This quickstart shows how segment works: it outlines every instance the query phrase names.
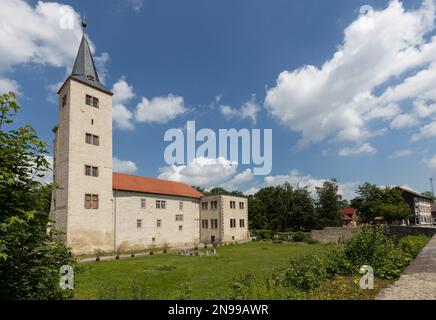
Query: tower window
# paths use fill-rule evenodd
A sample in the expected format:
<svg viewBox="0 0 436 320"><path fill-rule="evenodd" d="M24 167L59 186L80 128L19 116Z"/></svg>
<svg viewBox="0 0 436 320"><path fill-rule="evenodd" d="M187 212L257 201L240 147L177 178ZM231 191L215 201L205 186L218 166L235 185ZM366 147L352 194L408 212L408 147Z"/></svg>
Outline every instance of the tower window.
<svg viewBox="0 0 436 320"><path fill-rule="evenodd" d="M90 134L91 133L86 133L85 140L86 143L88 144L92 144L96 146L99 146L99 136Z"/></svg>
<svg viewBox="0 0 436 320"><path fill-rule="evenodd" d="M240 219L240 227L243 228L245 227L245 220L244 219Z"/></svg>
<svg viewBox="0 0 436 320"><path fill-rule="evenodd" d="M93 106L91 107L99 108L99 99L95 97L89 96L91 95L86 95L85 100L86 105Z"/></svg>
<svg viewBox="0 0 436 320"><path fill-rule="evenodd" d="M160 228L162 223L160 222L163 222L159 219L158 221L157 219L157 227Z"/></svg>
<svg viewBox="0 0 436 320"><path fill-rule="evenodd" d="M88 176L98 177L99 173L98 167L91 166L87 165L85 165L85 175Z"/></svg>
<svg viewBox="0 0 436 320"><path fill-rule="evenodd" d="M179 231L183 231L183 225L179 225Z"/></svg>
<svg viewBox="0 0 436 320"><path fill-rule="evenodd" d="M146 208L146 199L141 199L141 208Z"/></svg>
<svg viewBox="0 0 436 320"><path fill-rule="evenodd" d="M139 219L137 221L137 228L142 228L142 221L143 220Z"/></svg>
<svg viewBox="0 0 436 320"><path fill-rule="evenodd" d="M62 107L64 107L66 105L67 95L65 94L62 98Z"/></svg>
<svg viewBox="0 0 436 320"><path fill-rule="evenodd" d="M183 215L181 214L177 214L176 217L176 221L183 221Z"/></svg>
<svg viewBox="0 0 436 320"><path fill-rule="evenodd" d="M98 209L99 207L99 197L98 195L90 194L85 194L85 209Z"/></svg>
<svg viewBox="0 0 436 320"><path fill-rule="evenodd" d="M183 202L179 202L179 210L183 210Z"/></svg>

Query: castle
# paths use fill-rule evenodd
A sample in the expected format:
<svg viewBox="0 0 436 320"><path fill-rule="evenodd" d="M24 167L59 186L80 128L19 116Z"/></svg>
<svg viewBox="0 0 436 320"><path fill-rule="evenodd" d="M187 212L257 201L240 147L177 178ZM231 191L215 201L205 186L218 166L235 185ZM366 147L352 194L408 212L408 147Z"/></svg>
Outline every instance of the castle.
<svg viewBox="0 0 436 320"><path fill-rule="evenodd" d="M77 254L92 253L97 250L112 252L118 252L168 246L172 248L194 247L201 244L237 242L249 239L247 198L224 195L205 196L193 188L183 183L116 173L112 170L112 92L100 82L87 39L84 32L72 71L59 90L59 120L55 128L53 179L58 188L53 193L51 216L56 228L60 233L59 237Z"/></svg>

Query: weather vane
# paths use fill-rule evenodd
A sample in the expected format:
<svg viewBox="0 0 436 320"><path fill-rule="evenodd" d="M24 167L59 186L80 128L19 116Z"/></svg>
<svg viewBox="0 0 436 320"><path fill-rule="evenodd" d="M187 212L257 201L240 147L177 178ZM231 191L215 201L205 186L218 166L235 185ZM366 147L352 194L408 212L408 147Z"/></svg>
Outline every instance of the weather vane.
<svg viewBox="0 0 436 320"><path fill-rule="evenodd" d="M83 32L85 33L85 30L87 26L87 19L85 14L81 20L81 24Z"/></svg>

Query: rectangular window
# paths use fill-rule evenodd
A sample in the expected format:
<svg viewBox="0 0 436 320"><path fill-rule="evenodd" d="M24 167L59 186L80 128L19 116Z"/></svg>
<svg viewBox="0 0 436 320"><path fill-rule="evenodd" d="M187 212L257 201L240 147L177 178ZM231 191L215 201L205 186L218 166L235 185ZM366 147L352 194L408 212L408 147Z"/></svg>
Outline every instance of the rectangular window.
<svg viewBox="0 0 436 320"><path fill-rule="evenodd" d="M142 221L143 220L139 219L137 221L137 228L142 228Z"/></svg>
<svg viewBox="0 0 436 320"><path fill-rule="evenodd" d="M159 220L157 220L157 227L160 228L161 226L162 222L159 218Z"/></svg>
<svg viewBox="0 0 436 320"><path fill-rule="evenodd" d="M179 202L179 210L183 210L183 202Z"/></svg>
<svg viewBox="0 0 436 320"><path fill-rule="evenodd" d="M234 201L230 201L230 207L231 209L235 209L236 207L236 202Z"/></svg>
<svg viewBox="0 0 436 320"><path fill-rule="evenodd" d="M94 209L98 209L99 207L99 196L97 195L92 195L92 208Z"/></svg>
<svg viewBox="0 0 436 320"><path fill-rule="evenodd" d="M239 202L239 209L243 210L244 208L244 202Z"/></svg>
<svg viewBox="0 0 436 320"><path fill-rule="evenodd" d="M211 219L211 229L217 229L218 227L218 220L216 219Z"/></svg>
<svg viewBox="0 0 436 320"><path fill-rule="evenodd" d="M62 106L63 108L66 104L67 98L66 93L62 98Z"/></svg>
<svg viewBox="0 0 436 320"><path fill-rule="evenodd" d="M85 165L85 175L87 176L91 176L91 166L87 165Z"/></svg>
<svg viewBox="0 0 436 320"><path fill-rule="evenodd" d="M245 226L245 220L244 219L240 219L239 223L240 221L240 228L244 228Z"/></svg>
<svg viewBox="0 0 436 320"><path fill-rule="evenodd" d="M92 106L98 108L99 108L99 99L94 97L92 99Z"/></svg>
<svg viewBox="0 0 436 320"><path fill-rule="evenodd" d="M146 208L146 199L141 199L141 208Z"/></svg>
<svg viewBox="0 0 436 320"><path fill-rule="evenodd" d="M183 225L179 225L179 231L183 231Z"/></svg>
<svg viewBox="0 0 436 320"><path fill-rule="evenodd" d="M92 205L91 206L92 199L92 195L90 194L86 194L85 197L85 209L91 209Z"/></svg>
<svg viewBox="0 0 436 320"><path fill-rule="evenodd" d="M99 197L98 195L90 194L85 194L85 209L98 209L99 207Z"/></svg>
<svg viewBox="0 0 436 320"><path fill-rule="evenodd" d="M87 144L92 144L92 134L86 133L86 138L85 140Z"/></svg>
<svg viewBox="0 0 436 320"><path fill-rule="evenodd" d="M217 207L218 201L211 201L211 209L217 209Z"/></svg>
<svg viewBox="0 0 436 320"><path fill-rule="evenodd" d="M166 207L166 201L161 201L161 209L165 209Z"/></svg>
<svg viewBox="0 0 436 320"><path fill-rule="evenodd" d="M204 210L208 210L208 202L203 202L202 205L202 209Z"/></svg>
<svg viewBox="0 0 436 320"><path fill-rule="evenodd" d="M90 95L86 95L86 100L85 98L86 105L87 105L91 106L92 104L92 97Z"/></svg>
<svg viewBox="0 0 436 320"><path fill-rule="evenodd" d="M92 176L94 177L98 177L99 174L98 167L92 167Z"/></svg>
<svg viewBox="0 0 436 320"><path fill-rule="evenodd" d="M236 219L230 219L230 228L236 228Z"/></svg>
<svg viewBox="0 0 436 320"><path fill-rule="evenodd" d="M156 200L156 208L159 209L161 208L161 201L160 200Z"/></svg>
<svg viewBox="0 0 436 320"><path fill-rule="evenodd" d="M96 146L99 146L99 136L93 135L93 140L92 144Z"/></svg>
<svg viewBox="0 0 436 320"><path fill-rule="evenodd" d="M208 220L202 220L202 228L204 229L208 229Z"/></svg>
<svg viewBox="0 0 436 320"><path fill-rule="evenodd" d="M177 214L176 217L176 221L183 221L183 215L181 214Z"/></svg>

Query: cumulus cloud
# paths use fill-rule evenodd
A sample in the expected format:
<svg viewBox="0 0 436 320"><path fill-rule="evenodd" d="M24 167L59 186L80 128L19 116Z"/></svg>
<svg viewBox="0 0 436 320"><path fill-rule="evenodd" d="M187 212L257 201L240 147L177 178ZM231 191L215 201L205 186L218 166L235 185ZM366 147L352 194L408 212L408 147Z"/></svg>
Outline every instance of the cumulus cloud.
<svg viewBox="0 0 436 320"><path fill-rule="evenodd" d="M119 158L115 157L113 157L113 170L114 172L131 174L136 172L138 170L137 166L134 162L126 160L120 160Z"/></svg>
<svg viewBox="0 0 436 320"><path fill-rule="evenodd" d="M425 161L429 169L430 169L436 172L436 155L435 155L430 159Z"/></svg>
<svg viewBox="0 0 436 320"><path fill-rule="evenodd" d="M390 159L395 159L409 156L413 154L413 151L409 149L400 149L402 150L397 150L395 151L386 158Z"/></svg>
<svg viewBox="0 0 436 320"><path fill-rule="evenodd" d="M204 187L211 187L216 186L231 179L237 173L237 163L227 160L222 157L215 159L200 157L193 160L190 164L177 166L173 165L160 168L160 173L159 178L169 180L177 181L192 185Z"/></svg>
<svg viewBox="0 0 436 320"><path fill-rule="evenodd" d="M7 93L11 91L15 93L15 94L19 94L20 92L18 83L14 80L6 78L1 78L0 76L0 94Z"/></svg>
<svg viewBox="0 0 436 320"><path fill-rule="evenodd" d="M374 154L378 151L368 143L365 143L361 145L356 147L345 147L340 149L338 154L343 157L347 156L351 156L363 154L370 154L370 155Z"/></svg>
<svg viewBox="0 0 436 320"><path fill-rule="evenodd" d="M128 102L135 97L132 86L130 86L124 78L120 78L112 87L113 97L113 120L117 128L124 130L130 130L134 129L133 121L133 113L124 105Z"/></svg>
<svg viewBox="0 0 436 320"><path fill-rule="evenodd" d="M257 118L257 114L260 110L260 106L256 103L256 101L254 94L251 99L245 102L240 108L241 109L236 109L226 105L220 105L219 109L222 115L226 117L227 118L233 118L250 119L255 125Z"/></svg>
<svg viewBox="0 0 436 320"><path fill-rule="evenodd" d="M68 71L72 68L82 35L80 24L80 15L70 6L55 2L48 2L38 1L34 7L22 0L3 0L1 4L0 17L1 24L0 31L0 75L12 71L14 66L31 63L55 67L65 67ZM105 70L104 65L110 56L106 53L102 53L96 60L100 67L101 76L105 77ZM10 80L7 86L13 84L13 89L17 88L17 83ZM90 40L91 49L94 53L95 48Z"/></svg>
<svg viewBox="0 0 436 320"><path fill-rule="evenodd" d="M265 106L274 117L294 131L303 133L300 143L319 142L329 138L341 141L356 141L360 144L372 136L369 123L374 120L391 120L401 112L398 103L411 99L412 101L434 99L436 91L434 84L436 80L436 37L425 37L434 30L435 0L425 0L420 8L406 11L400 1L394 0L383 10L370 12L360 16L345 29L343 42L332 57L319 67L308 65L292 71L284 71L278 76L276 85L268 90L265 100ZM394 122L393 127L403 126L410 123L403 117ZM375 88L388 88L376 96L374 94ZM395 86L389 86L392 79L399 80Z"/></svg>
<svg viewBox="0 0 436 320"><path fill-rule="evenodd" d="M411 140L413 142L419 141L419 140L427 138L435 137L436 135L436 120L433 120L432 122L420 128L419 132L416 133L412 135Z"/></svg>
<svg viewBox="0 0 436 320"><path fill-rule="evenodd" d="M266 187L283 185L284 183L288 183L295 188L303 188L307 187L310 192L314 195L316 194L316 187L321 187L326 180L313 177L309 175L302 175L299 171L294 169L289 172L288 174L284 175L269 176L264 178L264 182L261 187ZM346 183L338 183L339 190L338 191L344 199L351 199L355 197L355 190L360 182L348 182ZM256 191L256 188L252 188L247 191L251 192Z"/></svg>
<svg viewBox="0 0 436 320"><path fill-rule="evenodd" d="M184 101L183 97L170 94L167 96L156 97L150 100L144 97L143 97L141 102L137 106L135 114L135 119L137 122L150 123L157 123L161 124L166 123L174 119L187 111L184 105Z"/></svg>

